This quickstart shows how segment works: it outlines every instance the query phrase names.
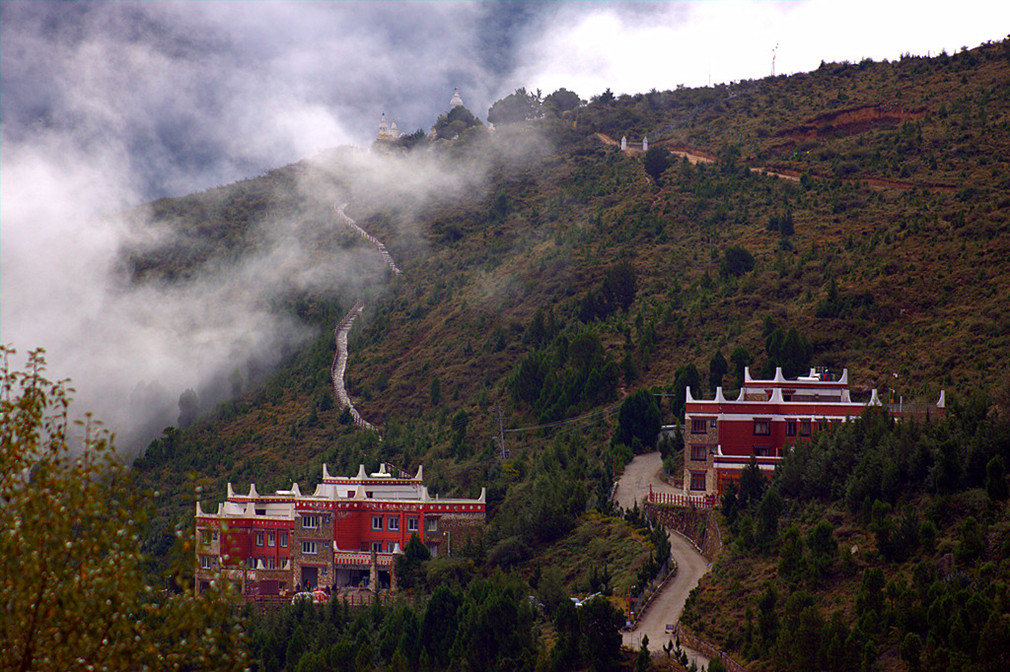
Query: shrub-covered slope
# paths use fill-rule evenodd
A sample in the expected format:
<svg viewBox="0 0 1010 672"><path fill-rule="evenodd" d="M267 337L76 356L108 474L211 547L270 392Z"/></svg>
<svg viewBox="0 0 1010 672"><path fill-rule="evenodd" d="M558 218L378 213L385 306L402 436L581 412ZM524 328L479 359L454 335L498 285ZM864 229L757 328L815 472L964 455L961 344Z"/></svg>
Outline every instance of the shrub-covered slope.
<svg viewBox="0 0 1010 672"><path fill-rule="evenodd" d="M247 376L258 383L183 431L169 430L136 461L141 480L162 492L163 530L190 515L195 480L205 501L220 501L227 481L264 489L318 481L324 460L332 473L354 473L358 462L389 461L411 471L422 461L436 491L473 495L488 486L491 516L488 547L511 540L526 521L558 520L557 526L526 542L545 544L565 534L585 508L604 507L612 474L629 452L609 442L618 403L634 389L691 384L696 395L734 386L743 363L755 371L823 365L848 368L856 392L891 386L906 399L967 398L1005 375L1010 339L1010 41L928 59L909 57L892 63L824 64L815 72L707 88L597 98L579 109L489 131L475 126L454 140L403 148L375 146L364 171L362 153L343 149L218 190L154 203L141 212L180 232L170 245L124 252L124 264L136 283L189 282L209 266L226 267L259 250L272 223L283 218L313 231L316 254L351 254L359 274L324 290L277 292L274 308L310 325L317 337L287 356L278 371ZM347 386L362 416L382 427L382 440L347 423L333 400L329 378L335 322L360 298L367 306L351 332ZM336 224L333 205L339 202L357 223L384 243L404 274L390 275L372 246ZM623 135L635 146L647 134L651 145L675 152L652 157L618 148ZM502 460L495 440L501 404L509 459ZM664 396L663 420L671 423L677 408Z"/></svg>

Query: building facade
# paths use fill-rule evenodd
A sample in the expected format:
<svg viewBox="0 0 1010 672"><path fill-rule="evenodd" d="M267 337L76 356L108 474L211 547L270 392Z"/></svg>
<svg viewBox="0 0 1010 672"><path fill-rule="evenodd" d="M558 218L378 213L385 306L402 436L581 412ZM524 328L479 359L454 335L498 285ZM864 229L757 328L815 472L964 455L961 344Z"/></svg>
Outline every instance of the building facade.
<svg viewBox="0 0 1010 672"><path fill-rule="evenodd" d="M226 501L218 505L217 513L205 513L198 501L196 507L197 585L202 592L217 575L241 583L244 595L283 595L297 588L338 588L356 586L396 588L395 559L415 533L434 556L451 554L453 545L461 544L484 527L485 515L485 491L476 499L442 498L430 495L423 483L423 466L413 475L394 476L383 463L378 471L367 475L362 464L354 477L333 477L324 464L322 481L311 495L303 495L295 482L290 490L280 490L271 495L259 495L253 483L248 494L236 494L229 483Z"/></svg>
<svg viewBox="0 0 1010 672"><path fill-rule="evenodd" d="M744 384L735 400L726 399L720 386L712 400L695 399L687 387L683 430L684 440L684 492L691 495L721 495L729 481L736 481L753 455L761 470L769 475L790 447L832 424L859 417L867 406L883 406L875 389L867 402L853 402L850 397L847 368L837 377L823 369L811 369L809 375L791 379L784 378L779 368L771 380L751 379L749 368L744 369ZM943 391L934 409L937 415L944 414L945 400ZM889 408L896 417L903 413L896 404Z"/></svg>

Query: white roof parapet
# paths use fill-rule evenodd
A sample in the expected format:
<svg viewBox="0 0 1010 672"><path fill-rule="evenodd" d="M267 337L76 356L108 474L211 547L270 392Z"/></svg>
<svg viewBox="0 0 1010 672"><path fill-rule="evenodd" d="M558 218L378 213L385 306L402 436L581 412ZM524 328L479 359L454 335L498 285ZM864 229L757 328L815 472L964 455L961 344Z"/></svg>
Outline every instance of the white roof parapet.
<svg viewBox="0 0 1010 672"><path fill-rule="evenodd" d="M715 401L721 403L727 401L723 395L723 388L717 385L715 395Z"/></svg>
<svg viewBox="0 0 1010 672"><path fill-rule="evenodd" d="M940 394L939 399L936 405L939 408L945 408L945 391L941 390Z"/></svg>
<svg viewBox="0 0 1010 672"><path fill-rule="evenodd" d="M300 487L297 482L293 482L291 489L292 494L296 497L301 497ZM324 469L325 471L325 464Z"/></svg>
<svg viewBox="0 0 1010 672"><path fill-rule="evenodd" d="M364 464L360 464L359 469L355 478L361 480L366 480L367 476L365 469Z"/></svg>
<svg viewBox="0 0 1010 672"><path fill-rule="evenodd" d="M482 487L481 493L477 501L484 503L486 500L486 488Z"/></svg>
<svg viewBox="0 0 1010 672"><path fill-rule="evenodd" d="M364 487L363 485L358 485L355 491L354 499L365 499L366 497Z"/></svg>
<svg viewBox="0 0 1010 672"><path fill-rule="evenodd" d="M395 542L394 547L392 552L394 555L397 554L404 554L403 550L400 547L399 542Z"/></svg>
<svg viewBox="0 0 1010 672"><path fill-rule="evenodd" d="M777 387L772 389L772 392L768 403L775 403L780 404L785 403L782 394L782 388Z"/></svg>
<svg viewBox="0 0 1010 672"><path fill-rule="evenodd" d="M196 503L196 516L199 517L203 516L204 514L202 510L201 505L199 500L197 500Z"/></svg>
<svg viewBox="0 0 1010 672"><path fill-rule="evenodd" d="M422 502L426 501L430 501L431 498L429 494L427 486L422 486L421 488L420 499Z"/></svg>
<svg viewBox="0 0 1010 672"><path fill-rule="evenodd" d="M254 483L252 483L251 482L250 489L248 496L252 498L257 497L259 497L259 493L257 491Z"/></svg>
<svg viewBox="0 0 1010 672"><path fill-rule="evenodd" d="M749 370L749 366L745 366L744 369L744 379L745 385L748 383L752 382L752 378Z"/></svg>
<svg viewBox="0 0 1010 672"><path fill-rule="evenodd" d="M218 503L218 507L217 512L215 515L219 517L223 515L224 507L224 503L222 502L223 503Z"/></svg>
<svg viewBox="0 0 1010 672"><path fill-rule="evenodd" d="M738 393L738 397L735 401L745 401L745 388L743 387L742 386Z"/></svg>
<svg viewBox="0 0 1010 672"><path fill-rule="evenodd" d="M689 403L694 401L691 391L691 387L686 385L685 390L685 403Z"/></svg>
<svg viewBox="0 0 1010 672"><path fill-rule="evenodd" d="M255 502L248 502L245 506L244 516L254 517L256 515L255 508Z"/></svg>
<svg viewBox="0 0 1010 672"><path fill-rule="evenodd" d="M787 382L783 375L781 367L776 367L774 379L774 382Z"/></svg>
<svg viewBox="0 0 1010 672"><path fill-rule="evenodd" d="M322 466L323 475L323 479L326 480L332 479L332 476L329 474L327 464L324 462Z"/></svg>
<svg viewBox="0 0 1010 672"><path fill-rule="evenodd" d="M421 481L423 481L423 464L419 464L417 472L415 476L414 475L414 480Z"/></svg>
<svg viewBox="0 0 1010 672"><path fill-rule="evenodd" d="M844 403L851 403L849 391L846 387L845 389L841 390L840 401Z"/></svg>
<svg viewBox="0 0 1010 672"><path fill-rule="evenodd" d="M235 497L235 495L231 481L227 485L227 499L231 499Z"/></svg>
<svg viewBox="0 0 1010 672"><path fill-rule="evenodd" d="M871 398L867 404L869 406L883 406L878 396L877 390L873 389L871 394Z"/></svg>
<svg viewBox="0 0 1010 672"><path fill-rule="evenodd" d="M843 371L841 376L838 382L844 384L848 385L848 369L843 367Z"/></svg>

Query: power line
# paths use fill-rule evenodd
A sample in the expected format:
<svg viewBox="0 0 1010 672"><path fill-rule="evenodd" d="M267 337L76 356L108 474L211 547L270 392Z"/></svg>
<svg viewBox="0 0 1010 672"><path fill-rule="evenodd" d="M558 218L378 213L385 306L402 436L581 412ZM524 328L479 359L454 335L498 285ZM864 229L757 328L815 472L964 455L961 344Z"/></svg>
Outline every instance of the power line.
<svg viewBox="0 0 1010 672"><path fill-rule="evenodd" d="M507 429L503 432L512 433L530 431L559 427L575 423L579 423L594 419L597 416L605 416L611 414L617 408L617 404L573 418L538 425Z"/></svg>

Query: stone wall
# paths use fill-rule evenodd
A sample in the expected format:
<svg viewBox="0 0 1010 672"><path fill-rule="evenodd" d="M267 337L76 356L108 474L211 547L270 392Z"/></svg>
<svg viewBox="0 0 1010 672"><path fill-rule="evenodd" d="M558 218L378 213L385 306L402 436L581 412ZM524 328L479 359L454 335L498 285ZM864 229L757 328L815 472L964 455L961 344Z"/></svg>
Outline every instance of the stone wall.
<svg viewBox="0 0 1010 672"><path fill-rule="evenodd" d="M439 544L439 555L445 555L458 554L458 550L465 544L467 540L480 535L485 527L485 518L483 513L478 514L474 513L458 514L439 514L438 530L434 532L425 532L424 537L426 543L435 542Z"/></svg>
<svg viewBox="0 0 1010 672"><path fill-rule="evenodd" d="M303 516L296 516L295 525L291 538L291 546L290 550L292 569L291 577L295 585L301 583L303 565L318 567L317 586L333 586L333 554L332 541L334 537L333 526L333 515L328 512L321 512L315 513L306 511L300 512ZM302 517L306 514L320 516L320 526L316 529L305 529L302 525ZM303 554L302 542L315 540L317 554Z"/></svg>
<svg viewBox="0 0 1010 672"><path fill-rule="evenodd" d="M705 432L693 432L693 417L691 422L686 423L684 427L684 449L683 453L684 469L683 485L686 492L701 492L691 490L691 481L692 472L702 471L706 473L705 493L716 492L715 471L713 467L713 453L718 442L718 428L714 418L706 419ZM704 449L704 455L699 459L695 459L694 448Z"/></svg>
<svg viewBox="0 0 1010 672"><path fill-rule="evenodd" d="M676 530L692 541L709 561L714 561L722 549L722 539L716 512L712 509L646 504L646 509L650 516L654 516L666 526Z"/></svg>

